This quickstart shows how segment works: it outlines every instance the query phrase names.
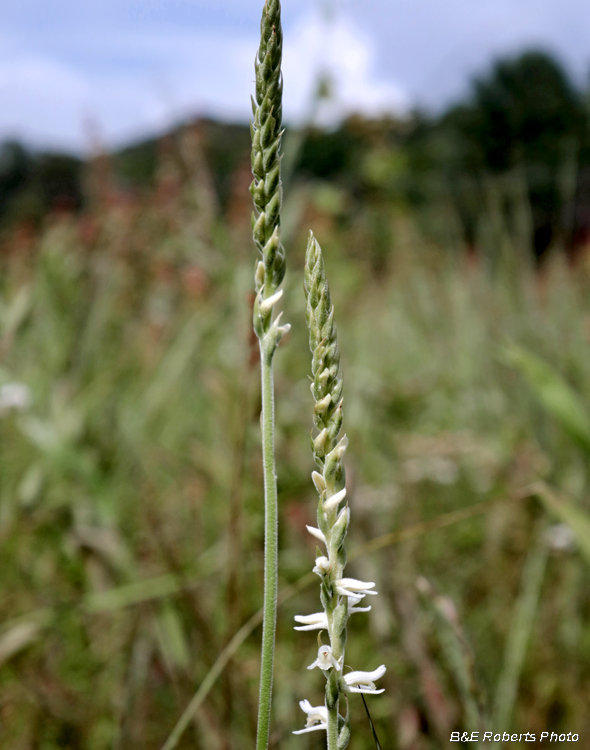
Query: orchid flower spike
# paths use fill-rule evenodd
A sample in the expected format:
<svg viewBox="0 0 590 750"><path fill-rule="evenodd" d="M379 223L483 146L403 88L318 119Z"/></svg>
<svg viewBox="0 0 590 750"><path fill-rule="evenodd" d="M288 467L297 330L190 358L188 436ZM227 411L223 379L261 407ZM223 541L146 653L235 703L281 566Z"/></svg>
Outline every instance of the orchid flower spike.
<svg viewBox="0 0 590 750"><path fill-rule="evenodd" d="M312 707L308 700L304 700L299 703L301 708L307 715L306 727L301 730L294 731L293 734L302 734L308 732L327 729L327 708L323 706Z"/></svg>
<svg viewBox="0 0 590 750"><path fill-rule="evenodd" d="M381 694L385 689L377 689L374 682L385 674L386 670L385 665L382 665L372 672L358 671L354 671L345 675L343 677L348 692L352 692L368 694Z"/></svg>
<svg viewBox="0 0 590 750"><path fill-rule="evenodd" d="M333 667L338 671L341 671L341 666L338 661L334 658L331 647L327 645L322 645L318 651L318 657L312 664L307 667L309 670L319 666L321 670L326 671Z"/></svg>
<svg viewBox="0 0 590 750"><path fill-rule="evenodd" d="M348 502L344 461L348 440L345 435L339 438L342 427L343 382L340 367L340 359L334 315L321 249L314 237L310 233L304 269L304 287L306 298L306 314L312 358L312 376L311 391L314 399L313 420L316 430L311 433L311 448L318 470L312 472L312 479L318 494L317 526L306 526L309 533L325 546L317 550L313 572L321 578L320 597L324 611L305 616L296 616L297 630L327 630L330 645L323 645L318 636L318 656L308 669L320 668L326 681L325 706L314 708L306 700L299 703L308 716L307 727L294 733L298 734L321 729L326 731L327 750L346 750L350 737L350 715L348 709L348 692L381 693L373 682L385 673L385 665L372 672L352 672L344 677L347 622L351 614L369 611L371 607L358 606L366 595L376 595L375 583L344 577L347 556L345 543L349 528L351 511ZM346 717L340 713L339 703L343 698L346 703Z"/></svg>

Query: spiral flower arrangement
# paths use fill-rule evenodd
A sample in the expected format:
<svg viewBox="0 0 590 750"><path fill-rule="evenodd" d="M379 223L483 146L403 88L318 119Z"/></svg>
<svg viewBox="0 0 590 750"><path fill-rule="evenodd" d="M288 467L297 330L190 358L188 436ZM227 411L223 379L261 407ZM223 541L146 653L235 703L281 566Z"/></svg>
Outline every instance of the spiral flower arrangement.
<svg viewBox="0 0 590 750"><path fill-rule="evenodd" d="M345 750L350 738L349 711L344 717L339 714L340 696L352 693L374 694L384 692L374 684L387 671L383 664L373 671L352 671L345 674L345 650L348 618L354 613L370 611L371 607L357 607L366 596L376 595L375 584L345 577L346 555L345 541L350 522L350 510L346 497L344 458L348 444L347 436L339 437L342 425L343 384L333 307L325 274L322 250L311 233L305 254L304 287L307 302L306 315L312 358L312 393L315 403L313 420L318 432L311 440L312 453L319 470L312 472L312 479L319 496L316 527L307 526L308 531L320 544L313 571L321 578L320 595L323 611L310 615L296 616L297 630L326 630L331 644L320 645L317 658L307 669L320 668L326 679L324 706L312 706L306 699L299 704L307 716L306 726L295 734L315 731L327 731L327 750Z"/></svg>

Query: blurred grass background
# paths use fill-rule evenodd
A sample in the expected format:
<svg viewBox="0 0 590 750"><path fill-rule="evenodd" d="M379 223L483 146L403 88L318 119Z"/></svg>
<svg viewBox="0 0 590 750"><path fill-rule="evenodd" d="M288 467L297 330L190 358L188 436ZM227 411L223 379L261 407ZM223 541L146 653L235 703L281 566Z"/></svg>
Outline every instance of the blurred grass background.
<svg viewBox="0 0 590 750"><path fill-rule="evenodd" d="M339 329L345 387L345 428L350 440L347 469L352 512L350 574L378 584L372 613L352 619L346 660L357 670L386 664L385 693L368 704L383 747L411 750L446 747L451 731L576 732L589 738L590 630L588 454L590 443L590 292L585 197L589 135L585 104L538 54L540 86L520 121L511 109L531 55L498 65L464 105L433 121L417 116L413 122L350 120L331 134L311 129L286 135L284 232L289 264L284 300L292 331L276 358L281 587L300 584L279 610L273 748L322 748L322 733L292 737L303 721L298 700L322 701L321 684L304 669L317 652L315 634L293 632L293 615L318 611L318 586L307 580L315 547L305 529L316 513L308 435L311 428L310 361L305 325L302 268L307 231L312 227L324 250ZM16 144L5 144L0 267L0 747L14 750L159 748L235 633L261 607L263 522L257 346L251 330L253 247L251 239L247 129L197 121L159 140L79 163L58 155L31 155ZM196 712L177 747L227 750L254 744L260 631L251 627ZM362 703L352 695L353 750L374 747ZM546 92L562 91L549 115Z"/></svg>

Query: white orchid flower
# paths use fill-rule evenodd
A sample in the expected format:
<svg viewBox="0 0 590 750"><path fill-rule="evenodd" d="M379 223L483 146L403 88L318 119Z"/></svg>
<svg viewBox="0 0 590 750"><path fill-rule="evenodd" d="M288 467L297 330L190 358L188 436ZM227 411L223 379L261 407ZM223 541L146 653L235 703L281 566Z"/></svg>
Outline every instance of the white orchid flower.
<svg viewBox="0 0 590 750"><path fill-rule="evenodd" d="M304 700L299 703L301 708L307 715L306 727L301 730L294 731L293 734L301 734L318 730L327 730L327 708L323 706L312 707L308 700Z"/></svg>
<svg viewBox="0 0 590 750"><path fill-rule="evenodd" d="M341 501L345 498L347 493L346 489L343 489L335 494L324 502L323 507L324 511L330 511L337 507Z"/></svg>
<svg viewBox="0 0 590 750"><path fill-rule="evenodd" d="M327 615L324 611L306 616L295 616L294 618L296 622L302 623L302 626L296 627L294 629L299 631L318 630L328 630L329 627Z"/></svg>
<svg viewBox="0 0 590 750"><path fill-rule="evenodd" d="M322 542L327 548L327 542L325 537L323 533L317 527L306 526L308 532L318 540Z"/></svg>
<svg viewBox="0 0 590 750"><path fill-rule="evenodd" d="M378 592L369 590L376 585L374 582L365 582L351 578L342 578L335 581L336 590L341 595L349 597L362 598L366 595L376 595Z"/></svg>
<svg viewBox="0 0 590 750"><path fill-rule="evenodd" d="M265 298L262 302L260 302L259 308L261 315L266 315L283 295L283 289L281 289L269 297Z"/></svg>
<svg viewBox="0 0 590 750"><path fill-rule="evenodd" d="M348 612L349 616L354 613L363 612L367 612L371 610L371 606L363 607L357 607L356 605L361 602L363 597L350 595L348 598Z"/></svg>
<svg viewBox="0 0 590 750"><path fill-rule="evenodd" d="M352 692L368 694L381 694L385 689L377 689L373 681L383 676L386 671L385 665L382 665L372 672L358 671L354 671L343 676L348 692Z"/></svg>
<svg viewBox="0 0 590 750"><path fill-rule="evenodd" d="M324 671L328 670L333 667L340 672L341 666L333 655L331 647L327 645L322 645L318 651L318 658L306 668L310 670L317 666Z"/></svg>
<svg viewBox="0 0 590 750"><path fill-rule="evenodd" d="M321 556L315 559L315 566L312 571L322 578L330 571L331 564L328 558L324 556Z"/></svg>

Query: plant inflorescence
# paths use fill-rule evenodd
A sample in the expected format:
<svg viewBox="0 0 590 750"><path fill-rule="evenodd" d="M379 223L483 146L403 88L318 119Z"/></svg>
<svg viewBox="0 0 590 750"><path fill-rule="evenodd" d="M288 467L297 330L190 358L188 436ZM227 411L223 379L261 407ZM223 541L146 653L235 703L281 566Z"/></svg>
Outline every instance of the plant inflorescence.
<svg viewBox="0 0 590 750"><path fill-rule="evenodd" d="M307 715L307 726L295 733L326 730L328 750L345 750L350 738L349 712L343 718L339 712L340 696L350 693L382 693L373 682L386 672L384 664L372 672L362 671L345 672L345 649L347 637L347 621L351 614L368 611L372 608L356 606L368 595L375 595L375 583L344 577L346 562L346 537L350 521L350 511L346 497L344 458L348 444L347 436L339 437L342 425L343 385L333 306L325 273L322 251L314 236L310 234L306 255L304 274L304 288L307 302L306 315L312 359L312 392L315 403L313 421L319 433L311 441L313 455L320 472L312 471L312 478L319 496L316 527L306 528L322 546L318 551L313 570L321 579L320 595L323 611L312 615L295 617L300 630L327 630L330 641L329 645L320 645L317 658L308 668L319 667L326 677L325 702L324 706L312 707L308 700L299 703Z"/></svg>

